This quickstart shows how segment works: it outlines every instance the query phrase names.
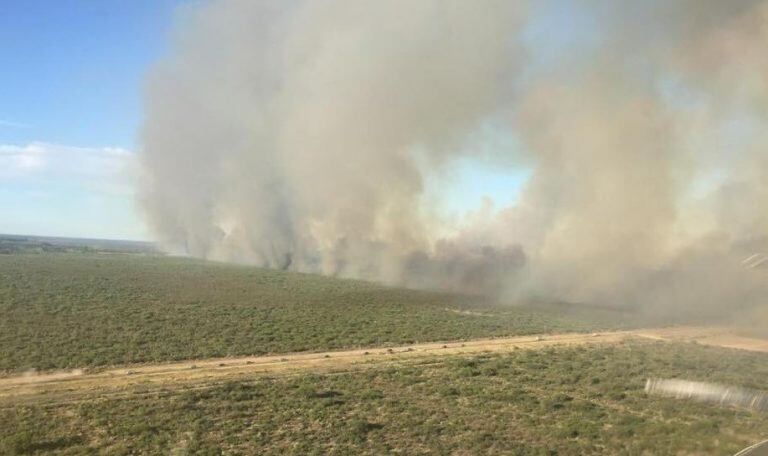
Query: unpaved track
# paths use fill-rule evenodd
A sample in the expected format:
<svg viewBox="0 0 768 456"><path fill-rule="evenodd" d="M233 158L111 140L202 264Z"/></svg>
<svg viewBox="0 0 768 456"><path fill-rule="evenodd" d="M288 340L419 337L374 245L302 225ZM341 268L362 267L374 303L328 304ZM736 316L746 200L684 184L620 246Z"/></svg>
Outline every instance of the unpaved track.
<svg viewBox="0 0 768 456"><path fill-rule="evenodd" d="M58 398L80 394L111 395L117 392L142 391L199 385L258 375L282 375L307 371L318 372L346 371L390 364L417 362L446 355L508 352L513 350L588 344L614 344L633 339L648 339L672 341L694 341L698 343L742 349L768 352L768 341L733 336L722 328L673 327L669 328L594 333L590 334L578 333L471 340L471 341L433 343L387 348L364 349L315 353L297 353L273 356L207 359L172 363L130 366L88 373L81 370L0 378L0 402L15 401L32 396Z"/></svg>

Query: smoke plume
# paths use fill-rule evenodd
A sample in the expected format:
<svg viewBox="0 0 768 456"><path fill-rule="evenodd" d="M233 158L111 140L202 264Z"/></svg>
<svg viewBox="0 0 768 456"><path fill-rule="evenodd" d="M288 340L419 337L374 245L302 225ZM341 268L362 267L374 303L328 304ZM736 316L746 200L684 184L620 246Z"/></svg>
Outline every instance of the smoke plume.
<svg viewBox="0 0 768 456"><path fill-rule="evenodd" d="M512 300L531 296L644 309L660 315L717 314L743 309L742 315L760 314L768 287L768 272L751 267L750 256L768 253L768 44L768 0L690 0L619 3L598 1L518 2L503 0L334 0L292 1L214 0L182 11L170 55L156 66L148 81L142 155L144 174L141 201L154 232L167 249L205 258L423 287L492 294ZM447 182L451 165L463 160L530 169L530 178L510 208L478 207L458 225L446 221L426 188L429 181ZM555 51L554 59L542 56L548 37L529 33L541 24L568 22L575 11L591 20L569 25L589 29L591 39ZM488 151L488 130L491 136L516 138L518 146Z"/></svg>

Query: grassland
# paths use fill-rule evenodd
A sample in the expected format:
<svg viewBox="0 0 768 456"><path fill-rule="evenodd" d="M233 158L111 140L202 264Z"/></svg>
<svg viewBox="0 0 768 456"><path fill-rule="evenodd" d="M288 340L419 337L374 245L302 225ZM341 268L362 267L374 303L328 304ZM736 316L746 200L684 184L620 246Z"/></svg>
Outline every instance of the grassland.
<svg viewBox="0 0 768 456"><path fill-rule="evenodd" d="M643 391L644 379L653 376L704 380L764 389L768 387L768 355L694 345L653 342L632 342L618 346L588 346L517 351L506 354L442 357L399 366L387 365L359 371L270 377L258 376L243 380L186 389L145 392L138 390L119 395L52 403L0 407L0 452L26 454L54 451L64 454L387 454L399 452L413 454L730 454L768 435L768 416L748 411L647 396Z"/></svg>
<svg viewBox="0 0 768 456"><path fill-rule="evenodd" d="M247 372L229 377L201 377L194 381L151 384L139 381L75 390L66 385L55 391L0 399L0 454L489 454L730 454L768 435L768 417L755 412L646 396L642 388L647 377L680 377L768 390L768 355L698 345L632 340L614 345L559 347L466 355L445 350L444 355L388 359L387 351L356 367L293 371ZM409 344L431 341L575 331L620 326L611 314L579 313L566 307L534 308L500 306L477 297L393 288L370 283L153 255L49 253L0 255L0 372L103 366L190 359Z"/></svg>
<svg viewBox="0 0 768 456"><path fill-rule="evenodd" d="M597 326L594 320L552 312L510 307L500 307L476 297L392 288L364 282L153 255L108 255L93 253L0 254L0 355L0 373L136 363L328 349L566 331L586 331Z"/></svg>

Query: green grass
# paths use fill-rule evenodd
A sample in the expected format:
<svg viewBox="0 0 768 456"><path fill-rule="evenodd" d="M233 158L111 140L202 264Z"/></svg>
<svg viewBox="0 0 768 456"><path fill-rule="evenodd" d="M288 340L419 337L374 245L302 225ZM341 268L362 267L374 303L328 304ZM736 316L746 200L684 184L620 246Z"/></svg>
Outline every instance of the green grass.
<svg viewBox="0 0 768 456"><path fill-rule="evenodd" d="M729 454L768 436L768 416L754 412L692 402L647 396L643 391L644 380L651 376L683 378L768 389L768 355L689 345L639 341L614 347L590 346L517 351L510 354L443 358L409 365L373 367L363 371L268 378L260 377L197 389L130 394L121 398L103 398L80 402L0 408L0 453L29 453L55 451L65 454L392 454L604 454Z"/></svg>
<svg viewBox="0 0 768 456"><path fill-rule="evenodd" d="M96 366L213 357L343 348L559 331L589 330L596 324L583 317L511 307L496 307L482 299L457 295L390 288L371 283L160 256L83 254L0 255L0 372ZM445 309L470 309L486 315L460 314Z"/></svg>
<svg viewBox="0 0 768 456"><path fill-rule="evenodd" d="M255 375L222 384L187 385L175 390L143 390L140 386L110 394L12 399L0 404L0 454L390 454L730 454L768 435L768 416L745 410L647 396L642 390L647 377L678 377L768 390L768 355L685 344L634 342L612 347L553 348L469 357L453 356L369 367L358 371L269 377ZM582 331L613 324L608 317L596 319L597 310L574 311L565 306L550 306L548 310L500 306L476 297L390 288L370 283L160 256L44 253L0 256L0 371L86 367L233 355L244 355L564 331Z"/></svg>

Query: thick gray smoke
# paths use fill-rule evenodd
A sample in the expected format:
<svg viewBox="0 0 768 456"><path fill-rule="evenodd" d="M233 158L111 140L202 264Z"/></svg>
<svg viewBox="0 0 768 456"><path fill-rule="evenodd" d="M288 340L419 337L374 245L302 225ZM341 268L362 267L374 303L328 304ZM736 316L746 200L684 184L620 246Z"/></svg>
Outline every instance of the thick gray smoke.
<svg viewBox="0 0 768 456"><path fill-rule="evenodd" d="M664 314L746 308L753 314L768 294L768 275L742 262L757 253L768 252L768 27L768 0L741 1L697 0L628 2L517 2L506 0L336 0L292 1L216 0L186 10L180 17L172 54L153 71L148 85L142 157L145 174L142 201L154 231L168 249L207 258L425 287L491 293L511 299L530 296L645 308ZM488 160L530 168L532 175L514 204L497 212L481 209L461 227L448 229L426 190L427 180L440 180L457 160ZM575 11L590 19L594 39L545 60L538 53L547 37L530 38L529 29ZM518 138L520 147L488 152L479 131Z"/></svg>

